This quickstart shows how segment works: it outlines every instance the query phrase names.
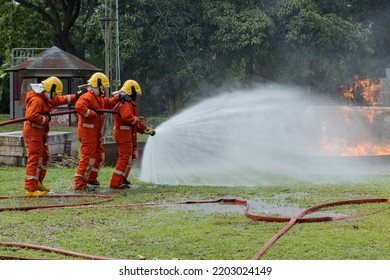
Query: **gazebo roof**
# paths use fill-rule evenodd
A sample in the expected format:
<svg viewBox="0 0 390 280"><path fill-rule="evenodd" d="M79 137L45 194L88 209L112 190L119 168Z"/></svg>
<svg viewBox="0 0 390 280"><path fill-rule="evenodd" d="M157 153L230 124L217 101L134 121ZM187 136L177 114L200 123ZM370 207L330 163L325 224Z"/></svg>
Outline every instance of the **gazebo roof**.
<svg viewBox="0 0 390 280"><path fill-rule="evenodd" d="M75 56L68 53L57 47L54 46L46 50L36 56L32 57L21 63L5 70L9 71L30 70L72 70L95 71L100 71L100 69L82 60Z"/></svg>

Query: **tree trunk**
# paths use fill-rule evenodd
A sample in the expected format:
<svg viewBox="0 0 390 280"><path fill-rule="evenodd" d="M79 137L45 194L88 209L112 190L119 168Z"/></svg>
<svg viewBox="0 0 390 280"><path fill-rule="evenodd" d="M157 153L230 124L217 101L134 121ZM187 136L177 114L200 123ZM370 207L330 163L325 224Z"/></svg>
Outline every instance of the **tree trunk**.
<svg viewBox="0 0 390 280"><path fill-rule="evenodd" d="M249 51L249 53L245 60L245 73L244 84L246 87L250 87L253 85L254 69L254 59L253 52L251 51Z"/></svg>
<svg viewBox="0 0 390 280"><path fill-rule="evenodd" d="M174 89L168 93L166 97L166 109L168 116L170 116L174 115L177 111L183 107L183 92L182 90L178 90Z"/></svg>
<svg viewBox="0 0 390 280"><path fill-rule="evenodd" d="M69 40L69 36L65 35L62 33L58 33L56 37L56 46L73 55L80 57L79 55L80 55L76 50L76 48L74 44ZM82 45L81 43L80 46Z"/></svg>

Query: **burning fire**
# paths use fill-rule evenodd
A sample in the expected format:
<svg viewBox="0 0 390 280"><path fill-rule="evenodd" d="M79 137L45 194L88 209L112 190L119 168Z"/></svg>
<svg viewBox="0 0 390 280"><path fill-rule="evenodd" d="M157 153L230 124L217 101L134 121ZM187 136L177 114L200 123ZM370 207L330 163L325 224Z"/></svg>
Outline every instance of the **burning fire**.
<svg viewBox="0 0 390 280"><path fill-rule="evenodd" d="M358 144L354 147L345 147L345 148L344 152L340 155L345 156L360 156L379 155L389 155L390 153L390 144L388 144L384 146L380 146L375 144L369 143L360 143L362 144Z"/></svg>
<svg viewBox="0 0 390 280"><path fill-rule="evenodd" d="M390 144L389 144L385 146L381 146L370 143L362 143L352 147L353 146L348 146L348 144L344 142L344 146L341 146L337 148L331 147L330 146L331 149L324 148L327 150L325 155L338 156L371 156L390 155Z"/></svg>
<svg viewBox="0 0 390 280"><path fill-rule="evenodd" d="M346 139L339 139L331 143L328 139L326 131L326 128L322 127L321 131L322 135L321 143L323 148L321 154L327 156L331 155L332 156L369 156L386 155L390 155L390 143L386 145L381 145L375 144L371 142L366 142L353 144L349 143Z"/></svg>
<svg viewBox="0 0 390 280"><path fill-rule="evenodd" d="M340 87L342 94L345 99L349 101L353 101L357 105L367 105L371 107L375 107L381 104L381 92L382 84L380 80L371 80L368 78L361 79L358 75L354 75L354 81L350 83L350 87L346 88L342 85ZM375 110L369 110L367 116L368 120L371 122L375 122Z"/></svg>
<svg viewBox="0 0 390 280"><path fill-rule="evenodd" d="M342 95L345 99L353 103L354 107L350 106L356 115L361 107L362 106L368 106L363 110L368 122L367 126L375 127L377 109L376 107L382 103L382 84L380 80L372 80L368 78L361 79L358 75L355 75L353 80L347 88L341 85L340 88ZM341 137L335 140L331 141L325 124L323 123L321 127L321 135L322 155L354 156L385 155L390 155L390 144L380 145L378 139L375 139L375 133L368 133L364 131L360 134L371 135L372 139L347 139ZM350 115L344 113L343 117L345 123L351 123Z"/></svg>
<svg viewBox="0 0 390 280"><path fill-rule="evenodd" d="M359 75L354 75L354 81L350 83L349 88L345 88L342 84L340 87L343 97L347 100L354 101L358 105L367 105L373 107L377 106L381 104L381 92L382 84L380 80L372 80L368 78L360 78Z"/></svg>

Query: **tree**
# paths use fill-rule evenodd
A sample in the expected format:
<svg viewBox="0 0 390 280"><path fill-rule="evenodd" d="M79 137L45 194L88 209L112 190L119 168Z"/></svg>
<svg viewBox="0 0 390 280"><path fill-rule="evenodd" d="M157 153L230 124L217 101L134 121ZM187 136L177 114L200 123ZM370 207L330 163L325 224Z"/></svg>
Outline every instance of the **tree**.
<svg viewBox="0 0 390 280"><path fill-rule="evenodd" d="M0 48L2 51L0 55L0 113L10 113L9 102L10 93L9 84L9 74L3 70L10 67L12 62L11 61L12 49L17 48L42 48L47 47L47 42L50 42L53 34L47 26L36 13L19 5L16 5L12 0L0 0Z"/></svg>
<svg viewBox="0 0 390 280"><path fill-rule="evenodd" d="M357 57L367 55L370 51L367 34L362 26L337 15L335 10L329 9L319 8L315 1L285 0L278 0L270 11L272 17L277 24L277 28L280 32L273 48L278 49L278 71L279 75L276 79L330 94L338 93L338 87L342 80L352 76L350 72L356 66L355 62Z"/></svg>
<svg viewBox="0 0 390 280"><path fill-rule="evenodd" d="M390 35L388 31L390 28L390 20L389 16L390 10L390 2L386 0L356 0L334 1L332 4L324 5L323 1L316 0L317 4L321 10L332 9L334 13L358 25L362 26L366 32L369 39L372 52L367 55L360 56L357 60L358 67L361 68L360 74L364 76L371 75L380 76L384 74L384 69L390 66ZM333 5L338 5L334 7Z"/></svg>
<svg viewBox="0 0 390 280"><path fill-rule="evenodd" d="M26 48L32 47L39 48L47 47L47 42L50 42L53 35L48 26L36 13L19 5L16 5L12 0L0 0L0 15L1 13L0 22L0 48L2 51L0 54L0 61L1 65L10 59L12 49L21 47Z"/></svg>
<svg viewBox="0 0 390 280"><path fill-rule="evenodd" d="M153 113L164 111L169 114L173 114L182 107L185 101L192 98L200 98L207 95L207 85L209 80L214 82L210 84L218 84L223 77L224 67L218 67L219 61L215 59L210 48L209 29L203 17L202 0L158 1L150 0L148 1L136 1L121 8L126 14L120 18L121 39L121 61L124 66L123 73L128 77L132 76L138 79L146 93L142 99L155 109Z"/></svg>
<svg viewBox="0 0 390 280"><path fill-rule="evenodd" d="M255 56L269 49L271 37L275 31L275 26L273 21L261 8L257 1L247 0L234 2L230 1L205 1L203 10L205 13L205 18L209 23L213 29L211 36L211 43L213 52L218 56L226 57L224 59L231 59L236 62L234 65L238 65L242 61L245 69L244 84L248 85L252 85L254 76L254 66Z"/></svg>
<svg viewBox="0 0 390 280"><path fill-rule="evenodd" d="M120 18L121 26L121 47L124 67L123 72L138 77L147 87L156 100L164 101L168 114L172 114L182 107L186 100L197 99L209 94L214 87L220 87L227 81L235 80L237 73L241 73L241 69L246 69L242 82L249 84L253 81L254 56L264 49L267 49L269 36L273 31L273 22L265 13L260 10L255 1L239 1L235 5L229 1L217 2L210 0L203 0L157 1L136 1L120 8L127 13ZM147 100L146 94L143 99Z"/></svg>
<svg viewBox="0 0 390 280"><path fill-rule="evenodd" d="M135 0L119 2L121 80L132 78L139 81L145 94L140 101L140 108L148 109L147 114L166 113L173 114L189 101L202 98L212 93L214 88L220 88L226 85L250 86L254 82L276 82L289 83L338 95L338 86L353 75L358 68L362 71L368 60L375 61L363 71L385 66L389 61L390 40L384 31L390 26L390 21L381 13L390 11L390 5L384 0L373 1L369 0L322 1L318 0L241 0L234 1L195 0ZM33 11L35 16L30 21L37 33L44 30L45 42L32 39L32 46L37 47L51 40L46 37L55 35L56 45L71 53L77 48L76 55L102 68L104 62L102 50L105 42L100 27L105 10L104 1L90 0L39 0L33 1L21 0L17 6L11 1L0 0L2 4L12 5L21 9ZM0 44L4 45L7 38L16 39L2 30L0 34ZM20 32L17 26L9 34Z"/></svg>
<svg viewBox="0 0 390 280"><path fill-rule="evenodd" d="M25 7L39 14L42 20L46 21L51 26L54 31L55 37L54 41L56 46L64 50L81 58L84 58L85 41L75 43L71 41L72 35L72 29L75 26L76 22L79 18L81 10L83 12L81 20L85 23L91 15L95 6L97 5L97 0L64 0L60 1L50 0L17 0L16 2ZM76 31L79 31L85 32L84 28ZM85 24L81 25L85 27Z"/></svg>

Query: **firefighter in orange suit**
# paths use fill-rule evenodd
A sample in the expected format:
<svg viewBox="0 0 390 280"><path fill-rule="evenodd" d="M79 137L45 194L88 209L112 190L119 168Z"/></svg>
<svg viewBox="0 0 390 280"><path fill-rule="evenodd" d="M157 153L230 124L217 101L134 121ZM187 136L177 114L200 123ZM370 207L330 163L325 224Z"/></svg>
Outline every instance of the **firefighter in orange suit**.
<svg viewBox="0 0 390 280"><path fill-rule="evenodd" d="M50 114L52 107L75 102L78 96L73 94L62 96L63 84L59 78L52 76L37 84L31 84L32 90L26 94L26 114L25 112L26 121L23 128L23 136L27 146L28 156L28 160L26 169L25 188L26 196L45 196L49 190L42 182L44 180L50 155L48 149L46 142L50 128L49 123L51 119Z"/></svg>
<svg viewBox="0 0 390 280"><path fill-rule="evenodd" d="M104 92L110 85L108 77L103 73L97 72L92 75L88 82L87 91L77 100L75 108L79 116L78 123L78 137L81 144L81 157L74 179L74 187L75 191L85 190L90 191L95 191L94 186L100 185L98 178L98 173L102 164L104 161L104 149L102 143L102 136L104 121L104 114L102 113L96 112L96 109L112 109L126 94L118 94L111 98L105 97Z"/></svg>
<svg viewBox="0 0 390 280"><path fill-rule="evenodd" d="M130 183L127 179L132 167L138 156L137 145L137 132L143 134L148 134L153 136L155 132L153 129L147 126L142 117L139 117L137 105L135 103L137 95L142 95L141 87L135 80L127 80L123 85L121 89L118 93L125 93L127 98L121 98L124 100L118 103L114 108L119 114L114 114L114 137L118 147L119 157L110 182L110 188L115 189L130 189Z"/></svg>

